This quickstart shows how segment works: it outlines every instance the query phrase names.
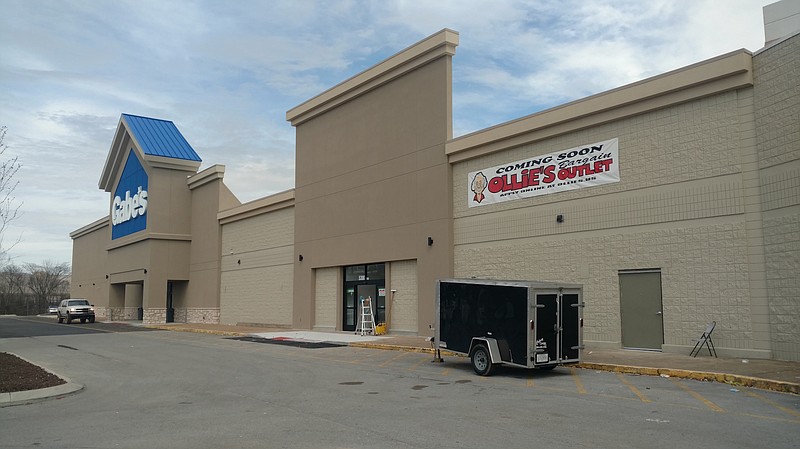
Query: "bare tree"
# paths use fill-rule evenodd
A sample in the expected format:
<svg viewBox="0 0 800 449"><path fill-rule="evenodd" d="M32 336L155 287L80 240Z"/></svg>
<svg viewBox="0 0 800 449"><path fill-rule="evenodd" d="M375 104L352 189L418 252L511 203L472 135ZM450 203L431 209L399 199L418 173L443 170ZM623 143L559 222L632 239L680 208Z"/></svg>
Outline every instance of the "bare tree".
<svg viewBox="0 0 800 449"><path fill-rule="evenodd" d="M32 313L38 313L46 311L46 307L51 303L65 295L68 285L67 279L70 271L69 265L65 263L57 263L50 261L45 261L42 265L34 264L25 264L28 274L28 288L32 293L34 301ZM30 309L25 313L31 313Z"/></svg>
<svg viewBox="0 0 800 449"><path fill-rule="evenodd" d="M25 312L26 296L26 288L28 276L18 265L10 264L3 267L0 271L0 314L21 314Z"/></svg>
<svg viewBox="0 0 800 449"><path fill-rule="evenodd" d="M7 126L0 126L0 259L4 259L10 249L12 248L20 241L21 237L19 237L11 244L7 246L4 244L5 232L8 225L19 216L21 204L17 202L14 193L19 182L14 178L21 167L21 164L16 156L8 158L5 155L7 148L4 142L7 131Z"/></svg>

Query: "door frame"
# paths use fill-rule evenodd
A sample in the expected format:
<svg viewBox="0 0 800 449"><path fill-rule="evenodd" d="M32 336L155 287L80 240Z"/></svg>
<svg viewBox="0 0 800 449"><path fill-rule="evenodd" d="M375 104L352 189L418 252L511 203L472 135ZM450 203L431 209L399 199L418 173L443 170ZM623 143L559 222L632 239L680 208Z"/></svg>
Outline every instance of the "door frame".
<svg viewBox="0 0 800 449"><path fill-rule="evenodd" d="M356 264L342 267L342 277L343 281L342 290L342 316L340 324L343 331L355 331L360 315L360 304L358 296L358 286L363 285L374 285L376 290L376 296L373 300L373 309L376 325L380 320L382 315L385 319L386 307L386 296L378 296L381 290L386 291L386 269L388 263L382 263ZM347 269L353 267L360 267L364 266L364 279L353 280L347 281ZM352 289L354 297L353 315L355 319L352 325L347 325L347 313L349 308L347 302L348 290ZM383 278L369 278L367 267L373 265L383 265Z"/></svg>
<svg viewBox="0 0 800 449"><path fill-rule="evenodd" d="M618 273L620 308L620 343L623 348L656 351L661 351L664 343L663 304L663 291L662 272L660 268L651 268L647 269L635 269L619 270ZM623 279L627 276L632 277L638 275L651 275L657 273L658 285L657 305L655 300L648 304L644 304L645 307L652 307L653 311L649 310L645 312L636 311L631 308L634 304L626 301L624 297L623 286ZM636 344L639 335L634 336L632 342L631 337L630 326L626 326L626 323L631 323L636 321L649 318L652 323L658 322L660 329L656 326L644 326L649 329L654 329L654 332L646 333L639 342L643 342L646 344ZM648 347L646 342L651 340L653 342L660 341L656 347ZM659 317L657 320L649 315L651 312ZM626 327L628 328L628 337L626 340ZM637 315L630 315L631 312L637 313ZM626 309L628 314L626 319Z"/></svg>

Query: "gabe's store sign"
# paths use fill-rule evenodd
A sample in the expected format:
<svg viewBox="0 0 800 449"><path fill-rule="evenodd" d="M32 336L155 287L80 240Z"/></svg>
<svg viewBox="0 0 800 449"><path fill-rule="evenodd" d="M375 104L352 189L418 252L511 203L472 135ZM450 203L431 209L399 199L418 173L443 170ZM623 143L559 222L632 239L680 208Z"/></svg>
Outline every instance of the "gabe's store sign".
<svg viewBox="0 0 800 449"><path fill-rule="evenodd" d="M474 207L536 196L617 182L619 181L618 138L608 140L522 160L468 173L468 206Z"/></svg>

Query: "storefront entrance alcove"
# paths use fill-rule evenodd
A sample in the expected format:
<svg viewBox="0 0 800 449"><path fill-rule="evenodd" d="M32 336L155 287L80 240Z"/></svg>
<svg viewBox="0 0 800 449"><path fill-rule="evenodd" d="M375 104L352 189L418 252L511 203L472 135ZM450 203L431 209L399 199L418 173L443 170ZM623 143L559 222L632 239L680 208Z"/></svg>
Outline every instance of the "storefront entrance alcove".
<svg viewBox="0 0 800 449"><path fill-rule="evenodd" d="M141 321L143 318L143 281L135 281L126 283L115 283L110 286L110 291L109 306L106 314L106 318L111 321L124 321L137 320Z"/></svg>
<svg viewBox="0 0 800 449"><path fill-rule="evenodd" d="M166 312L165 319L166 323L181 322L189 322L188 317L189 311L187 305L187 299L188 281L180 280L168 280L166 288Z"/></svg>
<svg viewBox="0 0 800 449"><path fill-rule="evenodd" d="M344 267L343 304L343 316L342 330L347 331L355 331L361 310L361 299L372 298L372 305L376 323L384 322L386 313L385 263L374 264L356 265Z"/></svg>

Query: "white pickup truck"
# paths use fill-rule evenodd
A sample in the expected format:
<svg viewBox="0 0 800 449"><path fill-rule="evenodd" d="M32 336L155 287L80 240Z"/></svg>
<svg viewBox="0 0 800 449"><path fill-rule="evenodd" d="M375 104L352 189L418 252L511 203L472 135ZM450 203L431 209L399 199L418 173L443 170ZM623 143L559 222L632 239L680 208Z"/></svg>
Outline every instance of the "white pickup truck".
<svg viewBox="0 0 800 449"><path fill-rule="evenodd" d="M73 319L80 319L81 323L85 323L87 320L91 323L95 323L95 314L94 307L85 299L63 299L59 305L57 311L58 322L62 323L66 320L66 324L70 324Z"/></svg>

